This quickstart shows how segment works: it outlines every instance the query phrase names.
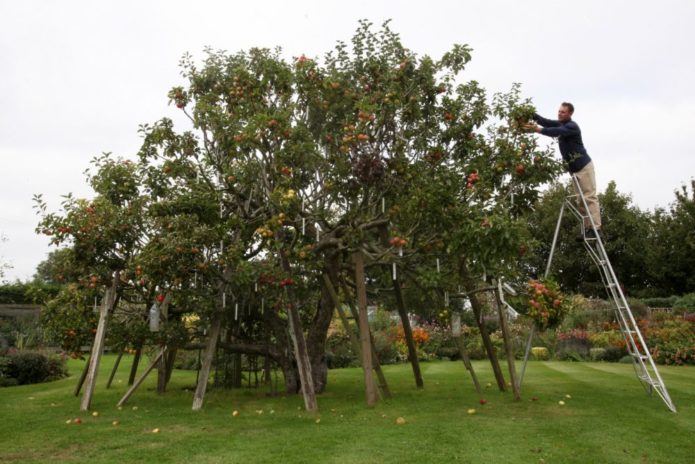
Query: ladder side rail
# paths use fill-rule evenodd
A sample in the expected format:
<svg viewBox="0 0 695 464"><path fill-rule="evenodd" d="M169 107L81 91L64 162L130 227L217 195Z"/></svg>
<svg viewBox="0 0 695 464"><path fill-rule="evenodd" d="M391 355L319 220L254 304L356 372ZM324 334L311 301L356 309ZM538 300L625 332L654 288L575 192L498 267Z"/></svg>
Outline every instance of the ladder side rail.
<svg viewBox="0 0 695 464"><path fill-rule="evenodd" d="M629 319L628 327L633 327L640 345L645 353L644 356L649 362L649 366L659 384L653 381L635 340L631 332L627 331L632 341L635 352L638 356L638 360L643 370L649 378L650 382L669 408L674 412L676 411L675 406L672 401L657 367L639 327L630 308L623 291L619 284L612 266L605 250L603 243L598 234L596 234L596 245L599 253L604 259L608 277L615 285L610 287L613 294L618 293L613 298L618 305L622 302L624 310L619 310L622 316L625 312ZM581 196L586 208L586 202L577 181L576 176L573 176ZM589 217L592 227L596 230L594 221L589 214Z"/></svg>
<svg viewBox="0 0 695 464"><path fill-rule="evenodd" d="M556 225L552 244L551 249L543 278L547 278L549 274L559 234L559 232L566 204L563 201L560 211Z"/></svg>
<svg viewBox="0 0 695 464"><path fill-rule="evenodd" d="M603 257L607 271L607 278L615 284L607 288L610 288L622 318L626 312L629 319L629 326L633 327L638 339L652 370L658 381L658 385L649 378L651 384L655 386L658 393L672 411L676 411L675 406L671 400L662 378L655 363L642 334L630 309L623 291L619 284L616 276L599 235L595 233L596 239L598 254ZM575 173L571 175L575 185L577 194L581 200L593 231L597 232L596 224L590 214L586 200ZM639 350L630 330L626 332L632 340L635 352L639 354ZM638 359L647 376L649 377L649 373L641 355ZM624 310L619 309L622 302ZM585 223L582 220L582 229ZM579 217L584 217L580 213Z"/></svg>

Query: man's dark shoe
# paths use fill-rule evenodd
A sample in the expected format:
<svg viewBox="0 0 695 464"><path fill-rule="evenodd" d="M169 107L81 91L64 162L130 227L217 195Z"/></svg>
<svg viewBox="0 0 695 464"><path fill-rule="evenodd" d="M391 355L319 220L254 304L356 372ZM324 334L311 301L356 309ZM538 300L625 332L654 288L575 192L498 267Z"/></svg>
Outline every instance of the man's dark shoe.
<svg viewBox="0 0 695 464"><path fill-rule="evenodd" d="M585 229L584 234L582 235L577 236L575 240L579 243L583 242L585 239L590 240L596 239L597 237L597 233L592 229Z"/></svg>

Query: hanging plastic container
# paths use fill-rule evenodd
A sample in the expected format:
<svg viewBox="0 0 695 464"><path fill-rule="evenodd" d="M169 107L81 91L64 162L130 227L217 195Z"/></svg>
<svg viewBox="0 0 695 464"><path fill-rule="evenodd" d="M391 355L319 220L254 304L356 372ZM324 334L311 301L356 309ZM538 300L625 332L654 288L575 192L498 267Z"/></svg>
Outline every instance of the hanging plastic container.
<svg viewBox="0 0 695 464"><path fill-rule="evenodd" d="M155 332L159 331L160 313L160 309L158 304L154 303L151 307L149 311L149 328L151 332Z"/></svg>

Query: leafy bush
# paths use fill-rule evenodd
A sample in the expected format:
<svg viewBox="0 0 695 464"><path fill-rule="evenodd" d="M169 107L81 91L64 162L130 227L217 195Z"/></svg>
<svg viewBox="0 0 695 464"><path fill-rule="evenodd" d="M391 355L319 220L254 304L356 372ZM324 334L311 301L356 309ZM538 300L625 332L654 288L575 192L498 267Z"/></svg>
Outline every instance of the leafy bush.
<svg viewBox="0 0 695 464"><path fill-rule="evenodd" d="M556 357L560 360L580 361L588 358L590 346L589 335L588 331L581 329L571 329L573 330L558 332L558 343L556 353Z"/></svg>
<svg viewBox="0 0 695 464"><path fill-rule="evenodd" d="M358 362L357 357L352 348L349 336L345 332L335 331L330 334L327 338L326 349L326 355L327 367L330 369L348 367ZM375 342L378 337L376 332L375 335ZM383 359L376 349L380 359Z"/></svg>
<svg viewBox="0 0 695 464"><path fill-rule="evenodd" d="M539 360L547 360L551 357L550 356L549 350L545 347L532 347L531 350L532 356L533 354L534 359Z"/></svg>
<svg viewBox="0 0 695 464"><path fill-rule="evenodd" d="M689 293L676 300L673 304L673 310L695 312L695 293Z"/></svg>
<svg viewBox="0 0 695 464"><path fill-rule="evenodd" d="M651 311L648 305L647 305L642 301L638 299L632 298L626 298L631 311L635 319L647 319L650 317Z"/></svg>
<svg viewBox="0 0 695 464"><path fill-rule="evenodd" d="M663 297L658 297L646 298L642 299L642 302L651 308L671 308L678 298L679 297L675 296Z"/></svg>
<svg viewBox="0 0 695 464"><path fill-rule="evenodd" d="M67 376L67 371L64 359L56 356L48 357L42 354L33 352L17 352L11 354L3 359L0 363L0 376L3 380L0 383L5 384L5 386L14 384L18 385L38 383L55 380Z"/></svg>
<svg viewBox="0 0 695 464"><path fill-rule="evenodd" d="M592 361L604 361L606 356L606 349L604 348L591 348L589 352L590 353L590 357Z"/></svg>
<svg viewBox="0 0 695 464"><path fill-rule="evenodd" d="M656 362L660 363L681 365L686 364L695 364L695 323L684 320L681 316L677 318L665 321L663 327L651 329L649 336L649 343L652 349L652 354Z"/></svg>

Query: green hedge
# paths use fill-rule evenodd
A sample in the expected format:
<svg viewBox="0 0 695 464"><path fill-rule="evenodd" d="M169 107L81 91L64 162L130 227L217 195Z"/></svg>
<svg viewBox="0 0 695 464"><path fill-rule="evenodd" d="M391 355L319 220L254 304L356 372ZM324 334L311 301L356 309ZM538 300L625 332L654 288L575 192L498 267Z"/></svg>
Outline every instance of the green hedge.
<svg viewBox="0 0 695 464"><path fill-rule="evenodd" d="M49 381L57 380L68 375L65 359L59 356L49 356L39 353L27 351L10 353L0 357L0 386L10 386L39 383Z"/></svg>

